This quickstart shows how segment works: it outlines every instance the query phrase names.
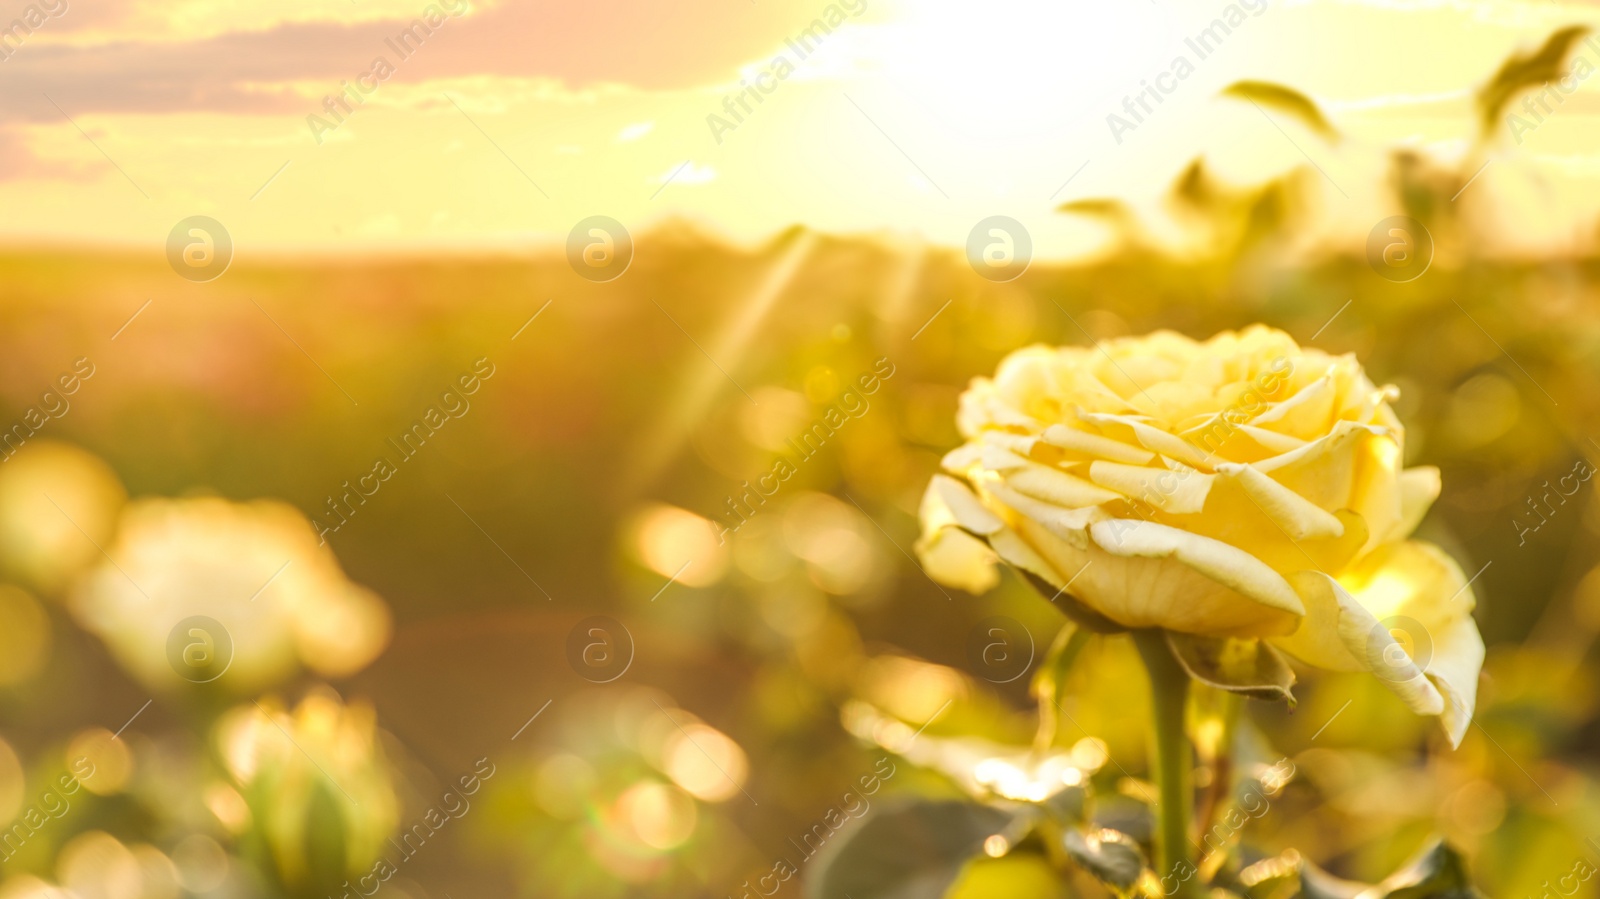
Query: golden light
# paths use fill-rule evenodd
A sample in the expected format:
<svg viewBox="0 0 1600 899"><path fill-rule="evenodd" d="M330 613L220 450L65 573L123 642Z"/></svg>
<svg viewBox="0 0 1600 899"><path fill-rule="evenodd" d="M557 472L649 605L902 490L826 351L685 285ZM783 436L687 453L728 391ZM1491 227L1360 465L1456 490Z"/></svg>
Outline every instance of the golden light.
<svg viewBox="0 0 1600 899"><path fill-rule="evenodd" d="M1507 378L1492 372L1485 372L1474 376L1460 385L1451 396L1444 422L1449 438L1465 451L1489 444L1511 430L1519 420L1521 412L1521 400L1517 389Z"/></svg>
<svg viewBox="0 0 1600 899"><path fill-rule="evenodd" d="M651 504L636 513L632 526L634 552L640 562L655 573L691 587L703 587L716 583L725 573L728 561L726 547L719 542L713 522L684 509L664 504Z"/></svg>
<svg viewBox="0 0 1600 899"><path fill-rule="evenodd" d="M1082 771L1092 773L1103 767L1109 758L1109 750L1104 740L1096 737L1084 737L1075 743L1069 752L1073 764Z"/></svg>
<svg viewBox="0 0 1600 899"><path fill-rule="evenodd" d="M618 799L616 805L618 814L637 838L646 845L662 851L669 851L680 846L692 836L697 820L697 810L693 799L675 787L651 781L643 781L630 786Z"/></svg>
<svg viewBox="0 0 1600 899"><path fill-rule="evenodd" d="M885 655L871 659L861 678L863 695L874 705L902 720L916 722L919 726L930 719L950 702L965 695L966 685L962 675L951 668L899 656Z"/></svg>
<svg viewBox="0 0 1600 899"><path fill-rule="evenodd" d="M1041 802L1059 790L1063 782L1058 775L1053 777L1037 772L1030 772L1010 761L997 758L990 758L979 762L972 773L975 781L1003 798L1029 802Z"/></svg>
<svg viewBox="0 0 1600 899"><path fill-rule="evenodd" d="M899 752L905 750L911 743L916 735L915 731L910 727L902 722L890 719L881 719L872 727L872 738L879 745L892 751Z"/></svg>
<svg viewBox="0 0 1600 899"><path fill-rule="evenodd" d="M714 728L696 723L684 726L666 739L663 755L663 769L676 784L695 797L708 802L722 802L736 795L743 787L748 771L748 763L744 752L733 740Z"/></svg>
<svg viewBox="0 0 1600 899"><path fill-rule="evenodd" d="M819 535L814 544L818 557L810 561L811 576L814 583L828 593L846 595L858 592L868 584L874 572L875 554L867 540L858 531L842 529L831 530Z"/></svg>
<svg viewBox="0 0 1600 899"><path fill-rule="evenodd" d="M566 753L553 756L543 762L535 772L533 787L534 797L539 807L552 817L569 820L579 818L585 810L596 781L595 770L590 763L575 754Z"/></svg>
<svg viewBox="0 0 1600 899"><path fill-rule="evenodd" d="M1441 816L1455 830L1478 837L1494 832L1504 821L1508 806L1505 793L1492 782L1485 779L1473 779L1464 784L1445 801Z"/></svg>
<svg viewBox="0 0 1600 899"><path fill-rule="evenodd" d="M1005 836L998 834L989 835L983 842L983 850L986 855L992 858L998 858L1003 856L1010 850L1010 844Z"/></svg>
<svg viewBox="0 0 1600 899"><path fill-rule="evenodd" d="M1264 765L1265 770L1259 775L1259 779L1265 792L1274 796L1286 786L1295 774L1295 767L1291 764L1284 766L1287 759L1269 767Z"/></svg>
<svg viewBox="0 0 1600 899"><path fill-rule="evenodd" d="M214 782L204 791L204 801L207 807L224 827L232 833L240 833L249 826L251 818L248 806L242 796L229 785Z"/></svg>
<svg viewBox="0 0 1600 899"><path fill-rule="evenodd" d="M77 899L73 895L36 877L26 874L21 874L10 878L0 884L0 899Z"/></svg>
<svg viewBox="0 0 1600 899"><path fill-rule="evenodd" d="M1032 785L1024 772L1011 763L1000 759L986 759L978 764L974 771L975 780L981 785L987 787L1002 797L1013 799L1028 799Z"/></svg>
<svg viewBox="0 0 1600 899"><path fill-rule="evenodd" d="M792 638L801 638L816 631L827 615L828 603L822 592L812 585L804 584L777 585L760 595L759 606L763 621L776 632Z"/></svg>
<svg viewBox="0 0 1600 899"><path fill-rule="evenodd" d="M9 571L43 590L58 591L79 569L100 555L96 545L107 545L126 495L120 482L108 466L96 456L76 447L47 440L36 440L0 466L0 562Z"/></svg>
<svg viewBox="0 0 1600 899"><path fill-rule="evenodd" d="M871 540L871 526L855 508L829 495L816 493L800 493L785 512L783 522L785 541L793 554L807 562L812 581L829 593L843 596L861 590L875 574L876 551Z"/></svg>
<svg viewBox="0 0 1600 899"><path fill-rule="evenodd" d="M387 647L391 631L391 621L387 607L377 595L366 589L351 585L344 592L345 602L321 604L304 609L293 622L297 651L308 667L329 678L345 677L364 669Z"/></svg>
<svg viewBox="0 0 1600 899"><path fill-rule="evenodd" d="M1149 56L1140 44L1165 28L1156 10L1140 10L1128 5L1081 6L1052 3L1047 0L999 0L984 5L980 12L959 0L920 0L894 4L901 21L871 33L860 52L891 74L913 102L930 109L973 110L965 139L977 143L981 129L998 128L1011 138L1033 133L1044 126L1040 110L1076 86L1102 83L1129 70L1129 62ZM952 58L963 60L963 65L950 65Z"/></svg>
<svg viewBox="0 0 1600 899"><path fill-rule="evenodd" d="M783 543L781 519L769 516L758 516L743 523L736 537L731 543L734 564L746 575L756 580L768 583L782 581L795 564L795 559Z"/></svg>
<svg viewBox="0 0 1600 899"><path fill-rule="evenodd" d="M129 847L140 869L142 884L140 899L178 899L180 892L176 866L165 854L153 846L140 843Z"/></svg>
<svg viewBox="0 0 1600 899"><path fill-rule="evenodd" d="M781 452L786 450L788 441L803 430L812 408L803 394L768 384L755 389L752 395L756 402L742 410L740 424L742 435L753 445L769 452Z"/></svg>
<svg viewBox="0 0 1600 899"><path fill-rule="evenodd" d="M173 850L172 857L178 881L184 889L192 893L206 893L222 884L228 873L229 861L227 854L217 842L204 834L193 834L181 841Z"/></svg>
<svg viewBox="0 0 1600 899"><path fill-rule="evenodd" d="M62 886L76 895L99 897L103 899L140 899L143 889L143 874L139 861L130 850L114 837L102 831L88 831L73 838L62 849L57 859L58 876Z"/></svg>
<svg viewBox="0 0 1600 899"><path fill-rule="evenodd" d="M816 366L809 371L804 380L805 397L815 403L822 403L830 401L838 394L840 387L838 376L832 369L826 366Z"/></svg>
<svg viewBox="0 0 1600 899"><path fill-rule="evenodd" d="M1291 848L1279 856L1266 858L1247 867L1240 872L1240 882L1247 887L1253 887L1262 882L1288 876L1298 876L1301 869L1301 859L1299 853Z"/></svg>
<svg viewBox="0 0 1600 899"><path fill-rule="evenodd" d="M135 762L124 738L115 738L111 731L103 728L92 728L80 732L72 738L66 749L63 760L69 774L79 777L85 789L98 795L113 795L123 790L132 774Z"/></svg>

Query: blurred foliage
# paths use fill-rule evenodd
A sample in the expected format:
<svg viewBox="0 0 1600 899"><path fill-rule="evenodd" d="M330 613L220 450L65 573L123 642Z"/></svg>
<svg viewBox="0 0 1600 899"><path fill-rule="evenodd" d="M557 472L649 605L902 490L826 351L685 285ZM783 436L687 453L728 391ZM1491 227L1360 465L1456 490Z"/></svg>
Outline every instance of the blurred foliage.
<svg viewBox="0 0 1600 899"><path fill-rule="evenodd" d="M1560 80L1566 73L1566 60L1577 43L1590 30L1583 26L1571 26L1559 30L1551 35L1542 46L1532 52L1515 54L1507 59L1477 95L1481 132L1486 136L1498 127L1502 113L1515 97L1529 89L1547 86L1551 80Z"/></svg>
<svg viewBox="0 0 1600 899"><path fill-rule="evenodd" d="M576 279L560 257L241 261L219 282L191 285L145 254L12 251L0 256L0 412L14 420L80 356L98 367L55 417L0 467L0 809L10 828L60 790L0 870L0 898L47 896L53 883L91 897L342 895L390 859L383 895L734 896L780 884L784 895L867 883L855 895L1106 896L1150 837L1145 680L1122 637L1056 642L1066 618L1010 574L983 598L944 594L908 561L922 486L952 444L958 392L1018 345L1077 343L1169 327L1199 337L1262 320L1320 347L1358 354L1375 379L1398 385L1410 459L1441 466L1446 490L1422 529L1478 574L1479 624L1490 647L1476 725L1456 753L1373 679L1315 674L1297 684L1298 707L1247 702L1227 783L1199 782L1215 822L1249 811L1200 874L1242 896L1333 895L1381 882L1380 896L1451 895L1464 864L1487 895L1536 895L1589 858L1600 821L1595 635L1600 632L1600 511L1593 488L1536 513L1545 484L1600 449L1585 429L1600 417L1600 257L1499 260L1453 198L1471 173L1413 150L1392 154L1393 206L1435 229L1436 264L1416 282L1384 280L1358 251L1304 246L1319 175L1295 171L1260 185L1225 184L1200 159L1174 177L1169 205L1196 249L1163 248L1119 200L1072 201L1063 211L1100 217L1123 238L1099 260L1033 267L1017 282L981 280L958 254L907 242L827 237L796 229L754 249L735 249L676 224L642 236L628 276L603 286ZM137 569L179 578L200 608L241 613L234 640L275 655L251 684L203 686L165 676L161 642L84 617L84 589L143 610L122 579ZM244 549L183 553L236 524L138 538L143 502L214 503L242 522L263 498L304 533L285 542L315 583L248 596L274 566ZM967 652L969 630L993 615L1024 625L1048 678L993 682ZM567 648L577 624L605 614L631 634L631 664L617 680L595 684ZM407 458L392 445L483 357L495 368L461 413ZM891 847L860 838L886 829L940 864L909 893L871 863ZM1558 35L1538 55L1508 64L1482 96L1495 113L1572 42ZM819 451L797 455L792 444L835 408L852 409ZM1319 126L1298 98L1258 85L1244 92ZM344 498L383 457L397 470L364 499ZM749 489L783 457L796 471L758 502ZM347 522L319 548L309 517L327 523L332 502ZM147 613L156 637L189 608ZM429 839L409 855L395 841L421 826ZM852 387L878 369L878 390Z"/></svg>
<svg viewBox="0 0 1600 899"><path fill-rule="evenodd" d="M1261 107L1271 108L1288 114L1319 135L1331 141L1336 141L1340 138L1336 129L1313 100L1297 90L1274 83L1254 80L1245 80L1234 83L1223 90L1222 95L1237 98Z"/></svg>

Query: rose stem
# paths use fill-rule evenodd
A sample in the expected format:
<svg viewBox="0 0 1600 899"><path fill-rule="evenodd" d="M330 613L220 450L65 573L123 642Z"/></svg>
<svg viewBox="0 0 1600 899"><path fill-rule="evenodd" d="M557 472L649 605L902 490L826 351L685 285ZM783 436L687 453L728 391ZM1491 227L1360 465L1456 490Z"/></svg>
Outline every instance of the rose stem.
<svg viewBox="0 0 1600 899"><path fill-rule="evenodd" d="M1159 795L1157 836L1155 841L1157 877L1178 879L1180 886L1174 895L1186 897L1195 895L1193 880L1195 873L1188 835L1192 803L1190 748L1185 731L1185 709L1189 686L1189 676L1173 656L1161 629L1133 630L1131 635L1144 663L1150 681L1154 732L1154 773Z"/></svg>
<svg viewBox="0 0 1600 899"><path fill-rule="evenodd" d="M1216 712L1222 723L1222 733L1217 742L1212 763L1211 781L1202 798L1201 805L1197 812L1197 831L1203 840L1209 832L1220 811L1231 798L1233 786L1233 751L1241 702L1239 694L1223 692L1220 696L1220 707Z"/></svg>

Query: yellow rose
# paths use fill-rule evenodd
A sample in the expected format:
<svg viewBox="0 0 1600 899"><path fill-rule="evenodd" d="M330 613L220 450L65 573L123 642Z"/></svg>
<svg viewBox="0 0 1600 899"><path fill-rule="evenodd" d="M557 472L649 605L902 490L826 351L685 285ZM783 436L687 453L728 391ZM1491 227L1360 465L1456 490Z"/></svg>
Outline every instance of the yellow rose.
<svg viewBox="0 0 1600 899"><path fill-rule="evenodd" d="M100 565L89 570L74 589L69 605L79 622L102 639L125 668L152 689L170 690L186 687L184 657L174 653L202 636L214 642L203 650L220 670L214 678L222 688L242 694L287 680L301 664L326 677L346 677L372 662L388 643L391 626L388 608L377 595L349 580L330 551L319 546L312 526L298 510L274 501L235 503L213 497L178 499L144 498L127 506ZM220 633L186 630L190 616L203 616L220 625ZM188 673L208 673L211 668L197 668Z"/></svg>
<svg viewBox="0 0 1600 899"><path fill-rule="evenodd" d="M1437 468L1402 469L1405 431L1389 405L1396 389L1375 387L1354 358L1301 348L1282 331L1255 326L1199 342L1171 332L1109 341L1093 348L1031 346L1005 358L994 379L976 378L961 399L957 422L968 442L947 455L924 496L918 553L930 576L976 593L996 583L995 557L1051 585L1091 613L1127 628L1158 628L1205 637L1258 638L1314 667L1373 671L1418 714L1439 716L1453 746L1459 743L1471 719L1484 646L1471 616L1475 598L1459 566L1435 546L1407 539L1440 491Z"/></svg>

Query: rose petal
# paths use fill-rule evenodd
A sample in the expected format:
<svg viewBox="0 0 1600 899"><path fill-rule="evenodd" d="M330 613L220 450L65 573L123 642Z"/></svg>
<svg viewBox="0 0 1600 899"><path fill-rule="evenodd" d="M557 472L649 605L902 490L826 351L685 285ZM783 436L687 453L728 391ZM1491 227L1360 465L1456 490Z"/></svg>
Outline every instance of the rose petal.
<svg viewBox="0 0 1600 899"><path fill-rule="evenodd" d="M1096 484L1125 496L1173 514L1187 514L1203 510L1215 476L1184 468L1175 470L1127 465L1112 462L1096 461L1089 465L1089 478Z"/></svg>
<svg viewBox="0 0 1600 899"><path fill-rule="evenodd" d="M925 536L951 526L957 526L978 535L988 535L1004 527L1004 522L984 505L974 493L962 482L945 475L935 475L930 481L923 498L919 512Z"/></svg>
<svg viewBox="0 0 1600 899"><path fill-rule="evenodd" d="M914 548L923 569L935 582L979 596L994 588L999 583L999 574L995 565L995 553L985 542L953 526L940 529L918 540Z"/></svg>
<svg viewBox="0 0 1600 899"><path fill-rule="evenodd" d="M1337 392L1333 372L1327 372L1303 387L1296 393L1283 401L1273 404L1250 420L1251 425L1286 435L1320 435L1328 431Z"/></svg>
<svg viewBox="0 0 1600 899"><path fill-rule="evenodd" d="M1284 531L1292 541L1338 537L1344 535L1344 527L1336 516L1322 509L1250 466L1223 463L1218 465L1219 476L1237 483L1251 500Z"/></svg>
<svg viewBox="0 0 1600 899"><path fill-rule="evenodd" d="M1208 459L1217 458L1237 462L1258 462L1290 451L1305 445L1307 441L1249 425L1234 423L1224 412L1202 418L1199 423L1180 431L1181 437L1204 450Z"/></svg>
<svg viewBox="0 0 1600 899"><path fill-rule="evenodd" d="M991 546L1002 560L1020 569L1033 573L1058 589L1063 588L1070 579L1060 572L1015 531L1006 528L988 537Z"/></svg>
<svg viewBox="0 0 1600 899"><path fill-rule="evenodd" d="M1070 544L1028 517L1017 520L1015 531L1058 572L1076 572L1072 592L1091 608L1128 627L1161 627L1193 633L1244 636L1284 633L1292 630L1304 607L1284 579L1240 549L1152 522L1124 519L1099 521L1086 527L1090 539L1081 546Z"/></svg>
<svg viewBox="0 0 1600 899"><path fill-rule="evenodd" d="M1290 452L1252 464L1259 470L1324 510L1333 511L1343 508L1353 508L1352 498L1357 472L1356 455L1368 442L1388 436L1386 429L1341 420L1329 434Z"/></svg>
<svg viewBox="0 0 1600 899"><path fill-rule="evenodd" d="M972 443L967 443L948 452L941 460L940 464L942 469L953 474L964 475L971 469L980 464L982 456L982 446Z"/></svg>
<svg viewBox="0 0 1600 899"><path fill-rule="evenodd" d="M1306 621L1295 634L1274 640L1276 645L1317 666L1348 670L1352 666L1371 670L1420 714L1438 715L1453 745L1458 745L1471 719L1485 649L1471 614L1475 601L1468 581L1455 561L1436 547L1420 541L1406 541L1371 554L1336 582L1317 572L1302 573L1291 578L1309 609ZM1327 642L1329 605L1338 606L1337 630L1349 658L1344 658Z"/></svg>
<svg viewBox="0 0 1600 899"><path fill-rule="evenodd" d="M1146 449L1178 460L1195 468L1205 468L1208 462L1206 455L1194 445L1179 437L1132 416L1087 412L1080 412L1078 418L1100 426L1126 429L1132 438Z"/></svg>
<svg viewBox="0 0 1600 899"><path fill-rule="evenodd" d="M1306 445L1309 441L1296 437L1255 427L1248 424L1238 426L1238 430L1242 436L1250 438L1265 450L1269 451L1271 455L1277 455L1297 449Z"/></svg>
<svg viewBox="0 0 1600 899"><path fill-rule="evenodd" d="M1223 543L1153 522L1132 522L1133 528L1114 532L1112 520L1091 525L1090 533L1096 545L1117 556L1174 559L1235 590L1259 604L1303 617L1305 610L1298 596L1282 577L1248 553Z"/></svg>
<svg viewBox="0 0 1600 899"><path fill-rule="evenodd" d="M1154 453L1122 443L1101 435L1059 424L1048 427L1041 436L1045 443L1089 457L1134 464L1146 464L1154 458Z"/></svg>
<svg viewBox="0 0 1600 899"><path fill-rule="evenodd" d="M1086 543L1085 529L1092 523L1109 518L1109 514L1100 506L1091 506L1073 509L1060 506L1027 495L1011 488L1003 482L985 485L985 491L995 500L1024 517L1038 523L1059 538L1076 546Z"/></svg>
<svg viewBox="0 0 1600 899"><path fill-rule="evenodd" d="M1362 442L1353 457L1355 467L1350 506L1360 513L1370 528L1369 540L1362 552L1370 552L1386 541L1402 521L1402 500L1400 482L1400 446L1391 434L1386 433L1380 437Z"/></svg>
<svg viewBox="0 0 1600 899"><path fill-rule="evenodd" d="M1007 473L1004 481L1006 485L1028 496L1069 509L1098 505L1120 499L1120 494L1103 488L1051 467L1029 463L1025 467Z"/></svg>
<svg viewBox="0 0 1600 899"><path fill-rule="evenodd" d="M1387 536L1391 540L1404 539L1414 532L1440 493L1442 485L1439 468L1431 466L1420 466L1401 471L1398 475L1401 507L1400 518Z"/></svg>
<svg viewBox="0 0 1600 899"><path fill-rule="evenodd" d="M1024 456L1002 446L989 444L981 447L980 460L982 467L994 471L1003 471L1024 467L1030 464L1029 460Z"/></svg>
<svg viewBox="0 0 1600 899"><path fill-rule="evenodd" d="M1413 711L1422 715L1440 715L1445 706L1443 698L1402 644L1395 639L1389 628L1353 597L1339 582L1318 571L1301 571L1292 576L1291 580L1305 602L1308 614L1294 634L1271 640L1275 645L1311 664L1335 670L1367 670L1372 672Z"/></svg>
<svg viewBox="0 0 1600 899"><path fill-rule="evenodd" d="M1434 630L1433 654L1426 668L1426 674L1443 695L1446 703L1440 719L1453 748L1458 748L1474 714L1477 688L1485 652L1482 638L1472 618L1468 616L1456 619Z"/></svg>

